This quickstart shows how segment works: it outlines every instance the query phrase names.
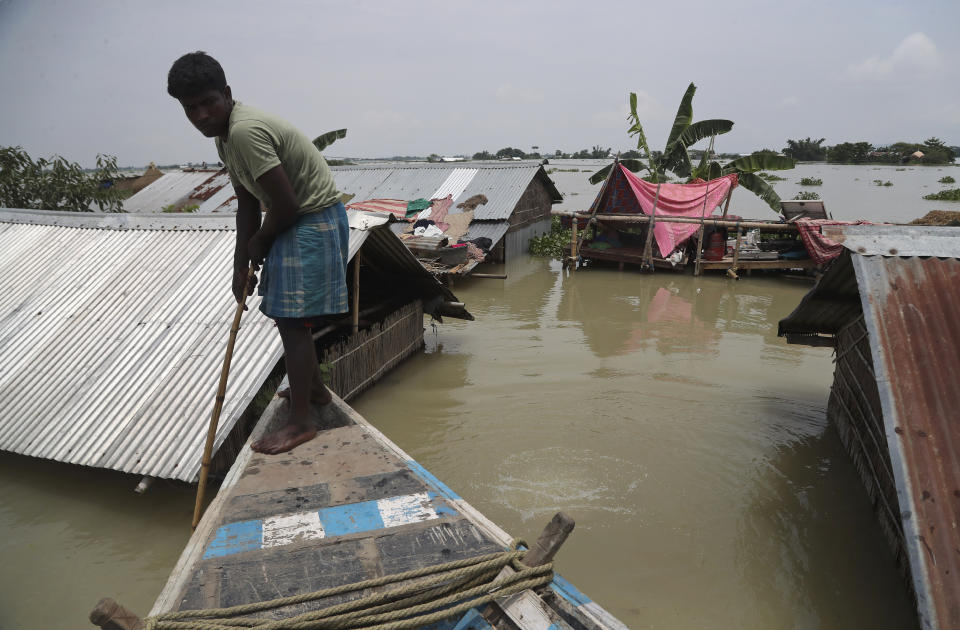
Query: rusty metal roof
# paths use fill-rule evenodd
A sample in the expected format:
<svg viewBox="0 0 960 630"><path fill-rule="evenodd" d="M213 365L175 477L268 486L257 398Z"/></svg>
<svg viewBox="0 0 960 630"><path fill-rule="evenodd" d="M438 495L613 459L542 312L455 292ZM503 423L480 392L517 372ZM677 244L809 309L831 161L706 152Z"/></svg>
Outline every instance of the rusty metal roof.
<svg viewBox="0 0 960 630"><path fill-rule="evenodd" d="M921 624L925 628L955 627L960 611L960 397L960 271L960 228L888 226L859 226L845 230L844 251L792 314L780 322L780 334L832 334L862 312L867 326L889 453L894 472L908 554ZM855 290L860 304L849 301Z"/></svg>
<svg viewBox="0 0 960 630"><path fill-rule="evenodd" d="M229 179L224 170L192 170L167 173L124 201L124 211L130 213L160 213L164 207L192 198L204 201L204 206L212 196L229 184ZM211 212L216 206L211 206L205 212Z"/></svg>
<svg viewBox="0 0 960 630"><path fill-rule="evenodd" d="M0 209L0 380L0 449L40 458L192 482L196 478L235 305L229 286L235 237L233 217L182 215L128 215ZM216 443L219 447L281 356L281 344L272 322L258 311L259 298L254 295L239 334ZM350 254L363 247L364 257L401 278L412 294L455 302L455 296L432 277L379 219L351 228Z"/></svg>

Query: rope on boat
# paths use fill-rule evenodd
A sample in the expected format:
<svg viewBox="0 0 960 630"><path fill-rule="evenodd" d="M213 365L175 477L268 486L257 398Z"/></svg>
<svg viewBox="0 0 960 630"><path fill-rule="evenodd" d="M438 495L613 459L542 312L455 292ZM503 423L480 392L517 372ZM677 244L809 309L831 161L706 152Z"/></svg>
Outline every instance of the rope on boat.
<svg viewBox="0 0 960 630"><path fill-rule="evenodd" d="M526 552L526 542L516 539L509 550L390 575L304 594L226 608L182 611L161 614L144 620L147 630L236 630L240 628L253 628L257 630L326 630L360 628L383 630L400 630L428 625L458 615L499 598L548 584L553 579L552 562L529 568L520 562ZM419 580L388 590L368 595L336 605L281 620L273 620L248 616L252 614L372 588L386 586L408 580ZM514 569L513 573L500 572L507 565Z"/></svg>

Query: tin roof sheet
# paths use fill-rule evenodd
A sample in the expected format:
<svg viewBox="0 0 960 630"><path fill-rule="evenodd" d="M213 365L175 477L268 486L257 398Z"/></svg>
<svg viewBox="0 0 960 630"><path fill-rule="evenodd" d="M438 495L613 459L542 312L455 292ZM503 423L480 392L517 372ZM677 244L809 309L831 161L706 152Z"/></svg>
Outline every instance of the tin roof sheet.
<svg viewBox="0 0 960 630"><path fill-rule="evenodd" d="M955 382L960 370L960 319L960 262L957 258L854 256L853 261L867 325L890 456L892 462L921 623L925 627L951 627L960 608L960 527L960 390Z"/></svg>
<svg viewBox="0 0 960 630"><path fill-rule="evenodd" d="M780 322L780 335L833 333L862 313L866 322L889 452L893 468L920 621L924 628L949 627L960 609L960 556L955 551L960 548L960 489L960 388L956 387L956 376L960 371L960 318L960 228L889 226L852 226L844 229L844 251L790 316Z"/></svg>
<svg viewBox="0 0 960 630"><path fill-rule="evenodd" d="M539 164L490 164L456 163L456 165L350 166L331 167L338 187L342 192L355 195L353 201L381 198L401 199L432 198L452 194L454 202L451 212L458 212L456 205L477 194L484 194L489 201L475 209L474 221L508 219L532 181L537 178L545 185L554 202L562 201L562 197L550 178Z"/></svg>
<svg viewBox="0 0 960 630"><path fill-rule="evenodd" d="M124 210L129 213L140 213L161 212L164 207L192 197L199 199L207 199L228 184L229 180L224 171L210 170L199 170L195 171L183 171L167 173L124 201Z"/></svg>
<svg viewBox="0 0 960 630"><path fill-rule="evenodd" d="M0 214L0 366L0 449L42 458L145 475L191 481L196 479L235 305L226 280L230 277L235 236L232 217L181 215L108 215L1 209ZM258 311L259 297L253 296L240 330L215 446L220 446L283 352L272 322ZM426 271L396 237L376 219L364 229L351 229L351 257L364 245L364 256L397 274L421 295L456 302L455 296Z"/></svg>

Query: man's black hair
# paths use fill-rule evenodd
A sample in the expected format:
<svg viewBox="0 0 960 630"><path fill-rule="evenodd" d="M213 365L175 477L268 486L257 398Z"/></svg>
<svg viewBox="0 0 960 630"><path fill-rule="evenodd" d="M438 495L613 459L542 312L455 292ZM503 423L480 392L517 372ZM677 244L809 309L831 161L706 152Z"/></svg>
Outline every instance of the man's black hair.
<svg viewBox="0 0 960 630"><path fill-rule="evenodd" d="M192 97L211 89L222 91L227 85L224 72L220 64L212 57L202 51L185 54L174 62L168 74L168 94L175 98Z"/></svg>

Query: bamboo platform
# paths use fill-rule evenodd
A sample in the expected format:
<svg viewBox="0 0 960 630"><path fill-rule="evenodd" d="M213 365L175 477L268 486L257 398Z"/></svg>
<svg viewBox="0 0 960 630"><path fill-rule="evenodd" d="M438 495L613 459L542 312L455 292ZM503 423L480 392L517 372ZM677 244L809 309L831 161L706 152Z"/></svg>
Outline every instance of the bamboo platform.
<svg viewBox="0 0 960 630"><path fill-rule="evenodd" d="M410 457L337 396L332 404L313 414L320 431L317 437L285 454L263 455L244 448L199 524L153 608L151 615L181 610L231 606L313 591L504 550L513 539ZM429 627L442 629L493 628L619 629L626 627L556 574L544 595L525 590L499 603L493 626L481 615L491 611L471 609L467 614ZM276 397L265 410L249 441L257 439L280 422L288 403ZM294 605L283 610L282 618L343 602L343 598ZM276 613L259 613L269 620L277 617Z"/></svg>

